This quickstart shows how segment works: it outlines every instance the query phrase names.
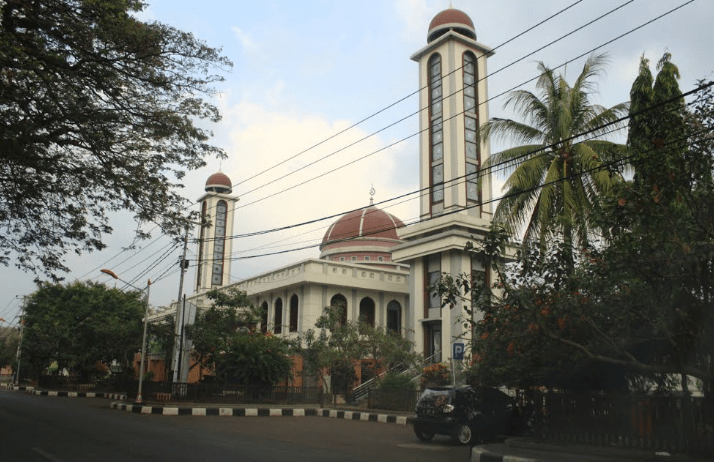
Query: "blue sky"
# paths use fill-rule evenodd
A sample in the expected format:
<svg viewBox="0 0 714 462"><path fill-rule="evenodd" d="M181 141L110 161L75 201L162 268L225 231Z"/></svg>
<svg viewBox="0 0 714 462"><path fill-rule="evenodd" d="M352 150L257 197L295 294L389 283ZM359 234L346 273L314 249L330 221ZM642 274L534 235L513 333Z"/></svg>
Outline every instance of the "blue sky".
<svg viewBox="0 0 714 462"><path fill-rule="evenodd" d="M418 90L417 65L409 56L426 44L428 24L438 12L449 7L449 0L335 1L151 0L141 19L159 21L190 32L230 57L235 67L226 71L214 102L223 111L223 121L210 127L215 134L214 143L225 149L230 158L222 162L210 158L208 167L188 174L183 192L191 201L200 198L206 178L220 169L234 181L234 193L240 197L235 223L237 233L259 231L343 212L369 204L369 190L374 185L377 202L418 189L418 145L413 136L419 128L414 116L295 174L287 174L389 125L419 109L414 95L357 127L257 177L252 176L283 161ZM538 28L498 49L488 63L491 116L512 117L502 109L503 97L495 96L535 77L537 60L554 68L682 4L687 0L585 0ZM699 78L714 79L714 33L710 23L714 15L714 1L699 0L601 49L611 58L596 101L608 107L626 100L643 52L654 64L667 50L681 71L680 87L687 92ZM105 238L110 247L103 252L67 257L72 272L65 277L111 282L97 271L102 267L113 269L121 277L143 287L148 276L156 280L151 293L151 305L164 305L177 298L179 275L170 265L180 256L177 249L155 266L169 240L158 235L138 252L121 252L130 243L134 226L121 214L112 221L116 232ZM569 5L576 0L537 2L522 0L453 0L453 6L467 13L474 22L478 41L493 48L498 46ZM288 231L235 242L233 252L237 258L319 243L330 221ZM0 269L4 289L0 295L0 317L16 323L21 297L34 291L33 276L11 267ZM236 260L231 268L234 282L306 258L319 256L318 248L268 257ZM576 33L504 70L500 69L621 5L619 10ZM414 199L385 209L407 222L418 217L418 205ZM571 82L581 69L583 57L563 69ZM195 274L189 269L186 280L189 294ZM189 258L195 258L196 245L189 245ZM309 181L284 193L279 191ZM531 82L521 88L534 89ZM325 173L352 162L333 173ZM405 138L393 147L382 149Z"/></svg>

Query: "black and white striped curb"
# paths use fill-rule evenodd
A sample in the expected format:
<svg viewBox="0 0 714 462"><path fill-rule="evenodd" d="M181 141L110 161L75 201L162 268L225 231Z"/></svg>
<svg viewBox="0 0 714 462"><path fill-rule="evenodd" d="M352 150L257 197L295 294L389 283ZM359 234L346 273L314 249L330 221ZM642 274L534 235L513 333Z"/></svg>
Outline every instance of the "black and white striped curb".
<svg viewBox="0 0 714 462"><path fill-rule="evenodd" d="M200 416L252 417L301 417L308 416L329 417L350 420L387 423L392 423L405 426L411 424L411 417L382 414L313 408L251 408L211 407L178 407L123 404L114 402L109 406L113 409L142 414L182 416L180 415Z"/></svg>
<svg viewBox="0 0 714 462"><path fill-rule="evenodd" d="M40 396L60 397L79 398L102 398L123 400L127 400L127 395L101 392L83 392L61 391L32 390L31 390L28 390L29 393Z"/></svg>
<svg viewBox="0 0 714 462"><path fill-rule="evenodd" d="M21 386L9 385L3 384L3 388L5 388L9 390L18 391L29 391L27 392L34 390L34 387L28 386Z"/></svg>
<svg viewBox="0 0 714 462"><path fill-rule="evenodd" d="M540 462L538 459L526 458L518 456L501 455L476 446L471 448L470 462Z"/></svg>

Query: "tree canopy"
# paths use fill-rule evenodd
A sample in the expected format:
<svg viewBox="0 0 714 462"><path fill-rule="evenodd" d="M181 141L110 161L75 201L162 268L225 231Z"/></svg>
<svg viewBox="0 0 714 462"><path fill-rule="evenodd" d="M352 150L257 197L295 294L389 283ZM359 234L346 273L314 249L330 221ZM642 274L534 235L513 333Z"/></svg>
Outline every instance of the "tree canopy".
<svg viewBox="0 0 714 462"><path fill-rule="evenodd" d="M213 85L223 79L212 72L232 66L229 60L190 34L158 22L142 22L135 17L146 5L140 0L38 0L30 1L0 1L0 245L0 262L8 266L14 255L17 267L43 273L57 282L59 271L67 271L62 258L69 251L81 252L104 249L103 236L113 231L108 216L119 209L131 212L139 223L156 222L164 232L178 234L183 227L185 199L177 193L186 170L203 167L207 156L225 157L223 150L208 143L211 134L200 121L217 122L220 118L217 108L202 98L213 95Z"/></svg>
<svg viewBox="0 0 714 462"><path fill-rule="evenodd" d="M417 363L417 355L414 351L413 343L398 333L387 331L382 327L369 325L363 318L353 322L346 320L344 306L339 305L326 307L316 322L315 327L304 332L297 343L298 353L303 357L305 373L317 377L326 388L330 388L325 375L330 374L334 386L341 392L353 385L356 379L355 367L361 362L369 371L372 376L391 369L398 365L407 368Z"/></svg>
<svg viewBox="0 0 714 462"><path fill-rule="evenodd" d="M493 264L499 275L495 288L475 285L468 275L452 278L446 275L439 286L445 306L459 296L474 302L483 315L474 325L473 352L475 377L486 384L541 385L568 388L666 391L677 385L687 392L690 379L698 379L706 393L713 392L714 372L710 359L714 356L714 273L714 143L710 140L714 124L714 95L708 82L687 109L677 82L679 72L667 53L658 64L654 79L646 59L641 60L640 71L632 89L632 114L628 144L634 179L618 181L607 191L596 196L591 218L595 226L604 231L604 241L578 250L572 257L573 247L561 240L544 249L539 246L523 246L515 263L505 264L501 256L507 234L498 229L467 248L475 258Z"/></svg>
<svg viewBox="0 0 714 462"><path fill-rule="evenodd" d="M195 361L195 365L201 369L201 377L204 366L210 368L220 377L224 378L225 366L222 361L229 359L226 353L234 342L242 344L236 340L237 335L246 333L253 329L261 321L260 310L251 306L245 292L235 288L229 288L224 291L212 290L205 294L215 304L206 310L198 312L194 323L186 326L186 333L188 340L192 342L191 354ZM254 347L254 344L242 346Z"/></svg>
<svg viewBox="0 0 714 462"><path fill-rule="evenodd" d="M144 294L138 291L126 292L97 283L85 282L75 282L68 285L41 283L36 291L28 297L25 306L22 353L22 368L30 371L36 376L55 362L60 369L66 368L87 378L96 370L96 363L103 363L108 369L115 360L128 371L135 352L140 349L142 332L142 321L145 310Z"/></svg>
<svg viewBox="0 0 714 462"><path fill-rule="evenodd" d="M605 137L615 128L610 124L626 114L628 103L622 103L607 109L592 102L596 88L595 78L602 74L605 61L605 55L594 55L587 59L580 74L572 85L541 62L538 66L541 75L537 82L538 95L525 90L511 92L504 106L511 107L525 118L525 122L495 118L482 125L480 136L498 140L511 141L519 145L494 154L485 162L484 166L504 164L506 172L511 172L504 186L506 191L495 212L494 220L504 224L514 237L522 234L525 242L538 242L543 249L552 237L560 235L570 244L584 245L588 242L591 229L591 211L595 197L608 189L613 182L613 172L601 167L609 160L622 155L623 147L612 142L590 138Z"/></svg>

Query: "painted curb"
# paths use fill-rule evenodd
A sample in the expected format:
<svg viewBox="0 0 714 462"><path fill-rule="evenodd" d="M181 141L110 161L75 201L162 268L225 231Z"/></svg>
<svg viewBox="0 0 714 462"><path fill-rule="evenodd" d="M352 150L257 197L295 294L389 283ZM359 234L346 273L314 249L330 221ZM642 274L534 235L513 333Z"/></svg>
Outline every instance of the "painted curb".
<svg viewBox="0 0 714 462"><path fill-rule="evenodd" d="M540 459L535 459L516 456L503 455L491 452L485 449L476 446L471 448L470 462L540 462Z"/></svg>
<svg viewBox="0 0 714 462"><path fill-rule="evenodd" d="M64 397L75 398L101 398L121 400L126 400L128 395L110 393L96 392L83 392L61 391L53 391L29 389L27 392L38 396Z"/></svg>
<svg viewBox="0 0 714 462"><path fill-rule="evenodd" d="M384 414L312 408L248 408L240 407L236 408L228 407L178 407L148 406L111 402L110 408L122 411L135 413L157 415L173 415L237 417L307 417L312 416L334 418L367 422L389 423L406 426L411 424L412 418L408 417Z"/></svg>

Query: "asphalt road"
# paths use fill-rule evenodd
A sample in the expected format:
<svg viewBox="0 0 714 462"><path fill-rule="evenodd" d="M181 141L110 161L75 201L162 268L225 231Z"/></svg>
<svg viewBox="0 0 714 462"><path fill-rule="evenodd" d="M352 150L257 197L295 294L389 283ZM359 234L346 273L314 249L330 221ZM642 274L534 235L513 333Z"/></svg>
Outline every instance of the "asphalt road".
<svg viewBox="0 0 714 462"><path fill-rule="evenodd" d="M470 451L467 447L454 446L444 438L423 444L417 440L411 428L398 425L317 417L206 417L143 415L108 409L109 400L100 399L62 398L31 396L25 393L0 390L0 462L160 461L261 461L355 461L466 462Z"/></svg>

